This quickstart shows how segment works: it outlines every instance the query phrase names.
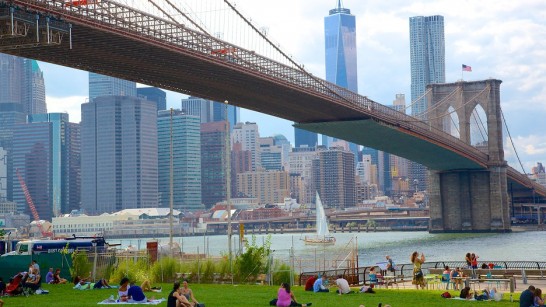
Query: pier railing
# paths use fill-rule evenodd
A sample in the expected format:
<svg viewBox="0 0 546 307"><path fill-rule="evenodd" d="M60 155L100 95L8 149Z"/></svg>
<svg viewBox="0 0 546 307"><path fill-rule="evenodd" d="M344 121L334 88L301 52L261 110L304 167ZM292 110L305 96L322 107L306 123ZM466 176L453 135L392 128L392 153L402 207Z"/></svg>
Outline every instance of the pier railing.
<svg viewBox="0 0 546 307"><path fill-rule="evenodd" d="M488 266L486 269L477 269L477 271L491 271L502 272L519 277L523 279L529 278L542 279L546 279L546 262L542 261L480 261ZM369 274L372 266L377 273L385 273L380 267L376 265L354 268L347 268L332 270L301 272L298 284L303 285L309 277L316 275L321 275L326 274L331 281L335 280L340 273L348 280L351 285L369 284ZM467 265L465 261L440 261L436 262L426 262L421 266L425 274L431 271L442 270L448 265L450 269L457 268L468 269ZM412 280L413 272L413 264L399 264L395 266L394 275L400 277L401 280ZM490 268L489 264L492 264Z"/></svg>

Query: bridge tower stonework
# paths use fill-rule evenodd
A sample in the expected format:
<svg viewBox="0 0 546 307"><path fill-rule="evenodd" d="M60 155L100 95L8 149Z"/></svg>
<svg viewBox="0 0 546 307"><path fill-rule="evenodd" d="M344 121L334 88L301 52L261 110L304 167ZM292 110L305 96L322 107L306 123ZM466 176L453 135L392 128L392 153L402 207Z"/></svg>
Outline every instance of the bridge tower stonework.
<svg viewBox="0 0 546 307"><path fill-rule="evenodd" d="M443 120L450 110L457 113L459 120L459 129L460 139L469 144L471 140L470 125L472 112L479 104L486 113L487 125L487 143L479 144L488 154L488 161L485 169L460 169L444 171L430 170L429 178L430 232L510 232L509 203L509 198L507 190L507 163L504 158L501 109L500 108L500 80L490 79L481 81L469 82L462 81L448 84L434 84L428 86L430 90L427 96L430 112L428 116L431 126L443 130Z"/></svg>

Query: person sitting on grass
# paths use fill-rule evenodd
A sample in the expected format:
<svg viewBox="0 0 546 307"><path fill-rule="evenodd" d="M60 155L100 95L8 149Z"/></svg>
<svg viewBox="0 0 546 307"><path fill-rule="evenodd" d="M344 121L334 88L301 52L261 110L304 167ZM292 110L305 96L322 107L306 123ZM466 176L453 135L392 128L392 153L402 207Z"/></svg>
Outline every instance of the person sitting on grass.
<svg viewBox="0 0 546 307"><path fill-rule="evenodd" d="M302 304L298 303L293 293L290 288L290 284L288 283L282 283L281 286L278 291L278 295L277 298L270 301L270 306L285 307L307 306L311 306L312 304L313 303Z"/></svg>
<svg viewBox="0 0 546 307"><path fill-rule="evenodd" d="M181 294L186 297L188 301L192 302L193 307L194 306L197 306L199 303L195 298L193 294L193 291L189 288L188 281L186 280L184 280L182 284Z"/></svg>
<svg viewBox="0 0 546 307"><path fill-rule="evenodd" d="M53 284L63 284L67 283L67 280L61 277L60 278L60 274L61 270L57 268L55 271L55 273L53 275Z"/></svg>
<svg viewBox="0 0 546 307"><path fill-rule="evenodd" d="M38 290L40 286L40 283L41 277L38 270L36 269L32 269L32 274L29 274L29 277L24 284L24 287L27 287L33 290Z"/></svg>
<svg viewBox="0 0 546 307"><path fill-rule="evenodd" d="M526 307L533 306L534 304L534 293L536 289L535 288L533 285L530 285L527 289L522 292L520 296L520 307Z"/></svg>
<svg viewBox="0 0 546 307"><path fill-rule="evenodd" d="M343 275L339 274L338 277L335 282L338 288L339 289L335 291L340 295L343 294L347 294L352 293L351 288L350 290L349 284L347 280L343 278Z"/></svg>
<svg viewBox="0 0 546 307"><path fill-rule="evenodd" d="M49 284L53 284L54 279L53 278L53 268L49 268L49 270L47 274L46 275L46 283Z"/></svg>
<svg viewBox="0 0 546 307"><path fill-rule="evenodd" d="M119 300L122 302L126 302L128 299L129 279L127 277L123 277L120 282L120 287L119 285L118 292Z"/></svg>
<svg viewBox="0 0 546 307"><path fill-rule="evenodd" d="M150 301L152 300L148 300L143 292L141 287L139 286L134 285L134 283L131 283L129 288L127 292L127 302L132 303L145 303Z"/></svg>
<svg viewBox="0 0 546 307"><path fill-rule="evenodd" d="M540 288L536 288L534 292L534 306L540 307L544 307L545 303L544 302L544 298L542 295L542 291Z"/></svg>
<svg viewBox="0 0 546 307"><path fill-rule="evenodd" d="M168 296L167 301L167 307L192 307L192 305L188 300L186 297L181 294L180 282L175 282L173 286L173 290L171 292Z"/></svg>
<svg viewBox="0 0 546 307"><path fill-rule="evenodd" d="M315 293L320 292L329 292L329 289L325 286L327 279L326 275L324 273L321 278L318 278L315 282L313 286L313 290Z"/></svg>
<svg viewBox="0 0 546 307"><path fill-rule="evenodd" d="M462 289L460 293L460 298L469 300L473 298L473 295L471 290L470 287L467 286Z"/></svg>
<svg viewBox="0 0 546 307"><path fill-rule="evenodd" d="M312 275L314 276L309 277L306 282L305 285L305 291L313 291L313 287L314 283L317 279L319 277L316 275Z"/></svg>

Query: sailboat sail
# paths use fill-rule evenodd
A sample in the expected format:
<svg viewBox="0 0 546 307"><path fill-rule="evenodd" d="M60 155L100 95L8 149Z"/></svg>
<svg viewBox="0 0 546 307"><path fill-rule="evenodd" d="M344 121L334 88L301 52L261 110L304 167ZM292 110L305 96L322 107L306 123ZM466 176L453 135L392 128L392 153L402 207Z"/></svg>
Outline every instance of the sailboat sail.
<svg viewBox="0 0 546 307"><path fill-rule="evenodd" d="M317 191L316 198L316 236L310 238L306 236L304 240L305 244L320 244L325 245L323 244L331 245L336 243L335 237L331 236L329 232L329 228L325 212L321 201Z"/></svg>
<svg viewBox="0 0 546 307"><path fill-rule="evenodd" d="M316 197L316 225L317 235L320 237L329 236L329 229L328 224L323 206L319 196L317 192Z"/></svg>

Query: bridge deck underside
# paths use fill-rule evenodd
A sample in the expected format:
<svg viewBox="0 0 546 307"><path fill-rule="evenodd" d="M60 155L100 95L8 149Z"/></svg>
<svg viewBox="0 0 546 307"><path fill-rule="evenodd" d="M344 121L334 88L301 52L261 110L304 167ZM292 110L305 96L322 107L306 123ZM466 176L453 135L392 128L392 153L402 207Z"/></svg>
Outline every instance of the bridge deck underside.
<svg viewBox="0 0 546 307"><path fill-rule="evenodd" d="M73 25L72 32L72 42L73 48L69 49L68 35L60 45L38 46L30 48L21 48L5 49L1 52L28 58L125 79L194 96L222 102L226 100L235 105L297 122L310 122L320 120L340 120L365 118L364 115L348 107L334 104L325 97L321 97L313 92L295 88L287 90L288 83L283 83L256 73L249 69L238 67L227 59L204 54L149 38L140 36L129 36L114 29L96 27L71 21Z"/></svg>
<svg viewBox="0 0 546 307"><path fill-rule="evenodd" d="M438 171L464 169L485 169L483 166L440 145L426 141L414 135L407 131L381 124L373 120L358 120L354 121L344 121L313 123L297 124L296 127L342 139L358 144L387 152L417 162L430 168Z"/></svg>

